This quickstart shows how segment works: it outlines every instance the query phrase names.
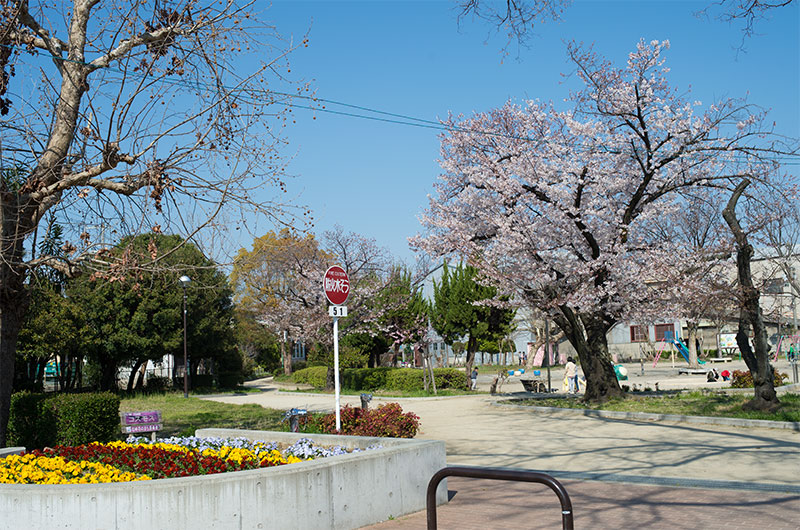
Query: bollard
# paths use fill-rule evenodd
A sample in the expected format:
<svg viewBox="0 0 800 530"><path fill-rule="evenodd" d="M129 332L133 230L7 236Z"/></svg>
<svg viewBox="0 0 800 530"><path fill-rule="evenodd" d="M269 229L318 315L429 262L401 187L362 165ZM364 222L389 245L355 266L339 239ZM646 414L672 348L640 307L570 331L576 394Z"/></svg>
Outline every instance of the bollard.
<svg viewBox="0 0 800 530"><path fill-rule="evenodd" d="M372 399L372 394L366 393L361 393L360 396L361 402L361 406L362 410L368 410L368 405L369 403Z"/></svg>
<svg viewBox="0 0 800 530"><path fill-rule="evenodd" d="M800 382L798 375L798 363L796 358L792 358L791 362L793 374L793 383L797 383Z"/></svg>

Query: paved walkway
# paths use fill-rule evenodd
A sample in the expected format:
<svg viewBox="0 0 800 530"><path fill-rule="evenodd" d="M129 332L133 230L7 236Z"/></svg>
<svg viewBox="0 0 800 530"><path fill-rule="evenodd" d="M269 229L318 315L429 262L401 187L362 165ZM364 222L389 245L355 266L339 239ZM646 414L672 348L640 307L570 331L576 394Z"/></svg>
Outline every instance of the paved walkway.
<svg viewBox="0 0 800 530"><path fill-rule="evenodd" d="M398 401L406 411L413 411L421 417L421 431L417 438L446 441L448 464L519 468L548 472L565 479L576 511L576 528L713 528L724 521L726 528L800 528L800 433L782 430L542 415L532 411L492 406L495 399L484 394L464 397L374 399L373 405L384 401ZM451 479L448 489L460 491L448 505L440 508L443 517L454 517L452 524L441 518L440 528L493 528L530 527L531 521L539 521L540 511L528 512L544 497L556 497L529 493L531 485L474 482L467 479ZM335 402L332 395L285 393L261 381L264 393L209 398L229 403L256 403L272 408L306 407L312 410L330 410ZM417 514L397 528L424 528L424 514ZM668 487L664 484L681 484L682 480L711 491ZM358 396L343 396L342 402L357 406ZM696 525L700 512L712 514ZM406 520L383 523L390 529ZM637 485L618 483L629 476ZM524 500L518 506L505 500L518 498ZM751 487L744 491L717 488L742 487ZM542 526L558 526L558 509L555 521ZM744 503L750 510L735 507ZM540 509L552 513L553 507Z"/></svg>
<svg viewBox="0 0 800 530"><path fill-rule="evenodd" d="M726 490L693 489L608 483L603 482L564 480L563 484L568 492L573 505L574 529L648 529L727 530L746 529L795 530L800 528L800 495ZM561 507L553 492L543 485L481 481L462 478L450 478L447 482L451 497L450 502L437 508L437 521L439 529L478 530L561 529ZM426 512L421 512L367 527L371 530L414 530L426 528Z"/></svg>

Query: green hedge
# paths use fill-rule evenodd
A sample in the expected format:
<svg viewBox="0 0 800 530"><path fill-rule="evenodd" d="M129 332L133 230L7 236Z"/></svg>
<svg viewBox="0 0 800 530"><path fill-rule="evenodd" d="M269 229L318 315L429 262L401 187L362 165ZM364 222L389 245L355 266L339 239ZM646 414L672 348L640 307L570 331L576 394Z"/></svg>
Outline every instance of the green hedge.
<svg viewBox="0 0 800 530"><path fill-rule="evenodd" d="M55 444L56 436L56 420L51 407L45 406L46 401L53 397L49 395L24 391L12 394L11 398L10 413L7 434L7 442L9 446L22 446L28 448L42 448Z"/></svg>
<svg viewBox="0 0 800 530"><path fill-rule="evenodd" d="M340 381L342 389L353 391L369 391L378 389L404 391L419 391L424 389L423 373L422 369L378 367L380 368L371 368L344 369L340 371ZM453 368L434 368L434 373L437 389L455 388L460 389L467 388L468 377L463 371ZM292 377L292 382L308 384L318 388L325 388L327 367L316 366L293 372Z"/></svg>
<svg viewBox="0 0 800 530"><path fill-rule="evenodd" d="M47 446L60 445L79 445L95 441L108 442L116 438L119 431L120 420L119 415L120 397L109 393L61 394L50 395L22 392L13 395L9 425L9 433L8 440L10 445L23 446L29 449L41 449Z"/></svg>
<svg viewBox="0 0 800 530"><path fill-rule="evenodd" d="M314 366L297 371L292 374L292 381L296 383L313 385L316 388L325 388L326 384L327 371L327 367L323 366Z"/></svg>

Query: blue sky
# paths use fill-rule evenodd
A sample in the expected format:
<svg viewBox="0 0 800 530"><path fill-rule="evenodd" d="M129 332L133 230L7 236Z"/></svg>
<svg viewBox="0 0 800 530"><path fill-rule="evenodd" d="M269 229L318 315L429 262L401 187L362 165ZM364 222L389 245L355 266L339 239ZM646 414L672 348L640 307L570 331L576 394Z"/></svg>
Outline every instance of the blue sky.
<svg viewBox="0 0 800 530"><path fill-rule="evenodd" d="M694 15L712 1L575 1L564 13L561 21L539 25L527 48L510 47L507 58L501 52L507 38L493 33L488 22L466 20L459 26L454 2L442 1L277 1L261 15L275 25L280 33L300 41L308 30L311 43L291 55L292 74L310 82L318 97L432 121L447 116L449 112L466 114L498 107L510 99L563 100L577 79L560 75L571 71L563 43L572 40L594 44L596 50L620 65L641 38L672 41L667 58L673 83L707 105L720 98L747 96L751 102L770 109L780 133L800 138L800 5L796 2L757 25L758 35L744 40L745 51L738 50L743 40L740 26ZM439 173L439 131L397 124L296 109L297 124L288 130L291 180L288 187L314 212L317 233L337 225L375 239L400 259L414 263L406 239L420 230L418 219ZM328 109L367 114L361 111L326 105ZM251 240L242 240L240 246L250 246Z"/></svg>

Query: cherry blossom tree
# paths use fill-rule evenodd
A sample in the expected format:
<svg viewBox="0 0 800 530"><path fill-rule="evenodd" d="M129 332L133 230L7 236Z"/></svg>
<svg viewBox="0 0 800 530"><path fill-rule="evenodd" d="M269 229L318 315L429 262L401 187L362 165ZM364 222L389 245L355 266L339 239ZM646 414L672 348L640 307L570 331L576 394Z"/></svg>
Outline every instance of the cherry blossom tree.
<svg viewBox="0 0 800 530"><path fill-rule="evenodd" d="M250 12L255 2L231 0L210 3L181 0L129 2L110 0L61 0L34 4L24 0L0 0L0 217L0 446L5 443L17 337L28 303L27 279L31 270L43 263L73 274L79 261L103 270L116 263L101 253L105 235L115 239L143 232L166 232L194 236L199 228L237 226L253 212L262 219L291 224L295 214L287 200L273 197L268 190L284 191L280 150L286 142L280 133L286 121L286 108L274 105L282 97L269 90L266 83L287 78L287 54L295 45L288 44ZM48 213L69 230L62 255L35 255L37 228ZM245 56L254 54L262 65L243 68ZM220 222L224 210L235 215Z"/></svg>
<svg viewBox="0 0 800 530"><path fill-rule="evenodd" d="M601 400L621 394L608 353L606 334L619 320L634 320L661 307L653 288L667 271L682 268L685 257L649 237L662 215L680 209L679 191L697 186L725 186L745 173L763 179L777 168L766 156L772 150L786 148L770 135L764 112L743 100L725 99L700 110L701 104L668 83L664 56L669 42L640 42L623 67L617 67L587 48L570 44L568 51L583 86L571 95L572 107L565 111L541 102L512 103L467 119L451 118L442 141L442 175L422 221L428 233L412 240L415 246L436 255L461 254L504 292L551 315L577 352L587 379L586 399Z"/></svg>

